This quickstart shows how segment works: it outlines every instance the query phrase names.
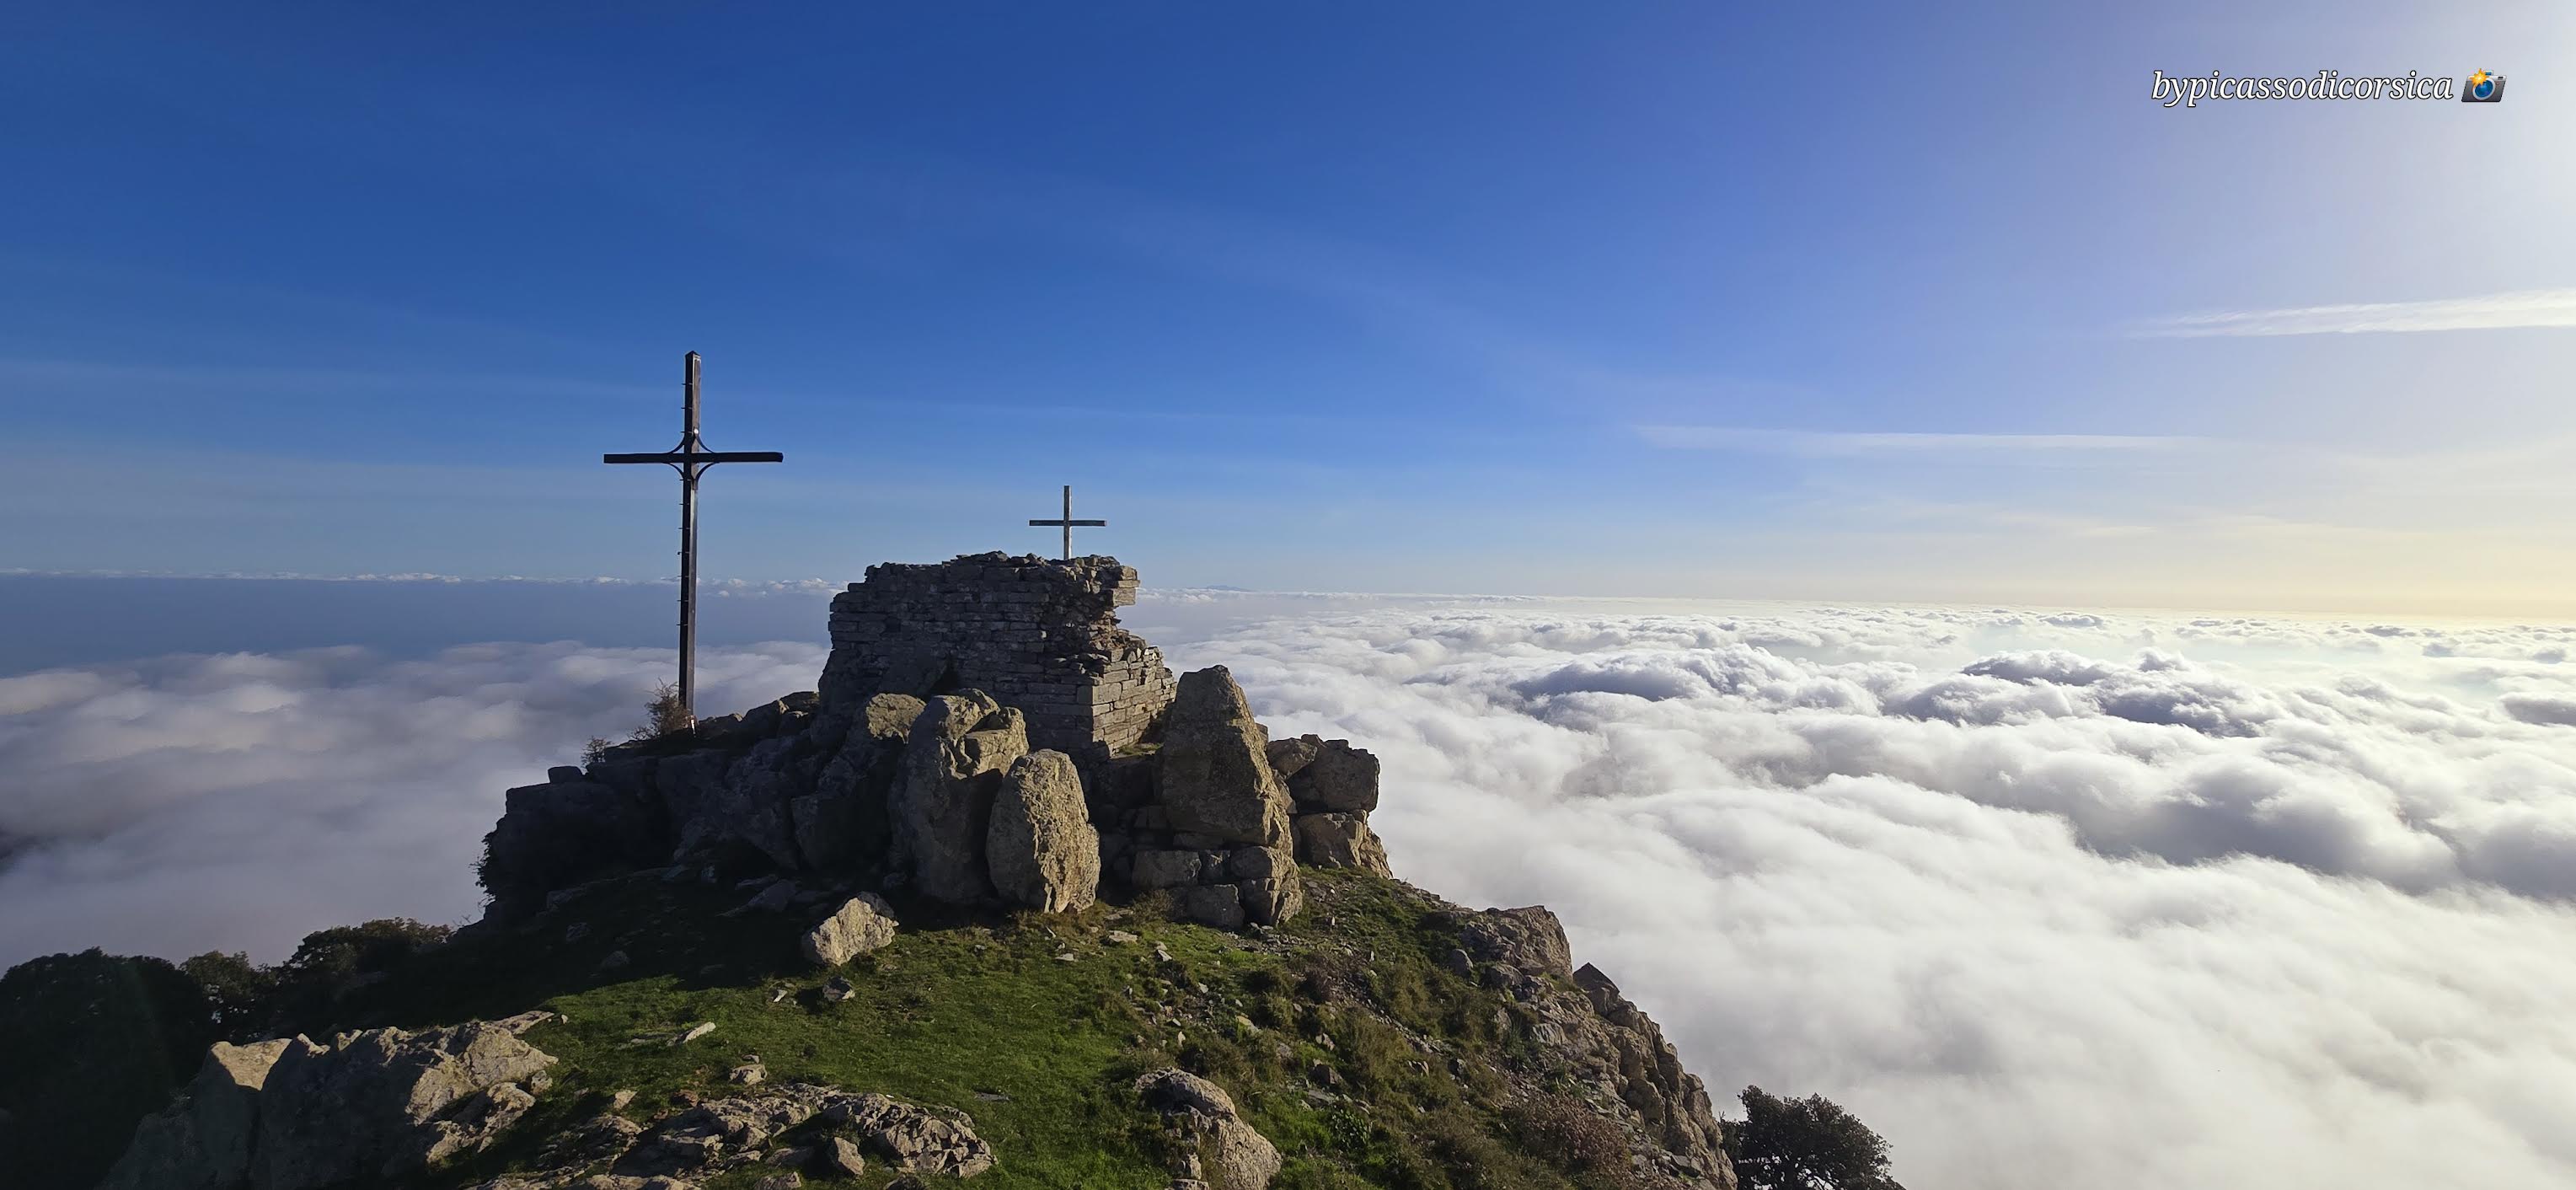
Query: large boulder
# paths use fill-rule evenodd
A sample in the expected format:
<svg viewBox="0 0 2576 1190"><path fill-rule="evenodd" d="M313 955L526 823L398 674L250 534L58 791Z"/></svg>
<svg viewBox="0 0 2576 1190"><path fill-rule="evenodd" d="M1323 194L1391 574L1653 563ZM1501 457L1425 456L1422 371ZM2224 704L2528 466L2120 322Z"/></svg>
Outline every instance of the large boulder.
<svg viewBox="0 0 2576 1190"><path fill-rule="evenodd" d="M1010 766L1028 752L1025 721L1016 709L1003 708L981 692L972 690L929 698L912 726L891 810L897 865L909 868L923 894L952 903L969 903L988 899L993 894L983 857L992 803Z"/></svg>
<svg viewBox="0 0 2576 1190"><path fill-rule="evenodd" d="M798 841L797 799L816 790L821 772L832 762L853 730L845 716L819 717L813 713L814 696L806 692L734 715L702 720L690 737L697 745L693 750L660 759L653 780L675 836L674 854L685 860L718 859L747 850L756 852L772 867L791 871L806 865Z"/></svg>
<svg viewBox="0 0 2576 1190"><path fill-rule="evenodd" d="M1145 1103L1195 1144L1202 1164L1228 1190L1264 1190L1282 1166L1276 1147L1242 1119L1227 1093L1214 1082L1180 1069L1164 1069L1141 1076L1135 1087Z"/></svg>
<svg viewBox="0 0 2576 1190"><path fill-rule="evenodd" d="M279 1039L243 1045L216 1042L196 1075L169 1109L142 1121L130 1146L101 1184L101 1190L233 1190L247 1175L258 1121L257 1100L269 1071L290 1042Z"/></svg>
<svg viewBox="0 0 2576 1190"><path fill-rule="evenodd" d="M317 1190L346 1183L403 1179L488 1145L532 1105L555 1059L523 1041L508 1025L477 1021L416 1033L387 1027L344 1036L332 1046L297 1037L282 1047L259 1093L257 1136L250 1159L252 1186L259 1190Z"/></svg>
<svg viewBox="0 0 2576 1190"><path fill-rule="evenodd" d="M862 893L847 901L831 915L808 931L802 939L803 954L811 961L823 966L838 966L861 954L878 949L891 942L896 934L897 922L888 903L875 893Z"/></svg>
<svg viewBox="0 0 2576 1190"><path fill-rule="evenodd" d="M1057 751L1041 749L1012 763L993 805L986 840L986 859L990 880L1004 900L1048 912L1076 911L1090 905L1096 897L1100 876L1100 838L1089 819L1080 777L1071 758Z"/></svg>
<svg viewBox="0 0 2576 1190"><path fill-rule="evenodd" d="M1392 875L1391 866L1382 843L1363 814L1334 812L1299 814L1292 820L1297 861L1313 867L1358 869L1380 875Z"/></svg>
<svg viewBox="0 0 2576 1190"><path fill-rule="evenodd" d="M1202 853L1193 849L1148 849L1136 849L1132 854L1129 867L1131 884L1141 890L1148 890L1181 887L1198 883L1203 867Z"/></svg>
<svg viewBox="0 0 2576 1190"><path fill-rule="evenodd" d="M1377 757L1345 740L1326 740L1311 734L1269 744L1265 756L1287 789L1298 813L1323 812L1371 812L1378 804L1381 767Z"/></svg>
<svg viewBox="0 0 2576 1190"><path fill-rule="evenodd" d="M1571 950L1558 918L1543 905L1508 909L1487 909L1467 916L1460 923L1461 938L1467 950L1479 961L1503 963L1531 976L1572 976Z"/></svg>
<svg viewBox="0 0 2576 1190"><path fill-rule="evenodd" d="M1158 797L1173 832L1205 836L1228 843L1251 844L1284 849L1289 847L1289 797L1268 764L1266 732L1253 718L1247 699L1224 666L1184 674L1168 716L1161 750Z"/></svg>
<svg viewBox="0 0 2576 1190"><path fill-rule="evenodd" d="M906 736L924 708L923 700L902 694L876 694L858 708L837 749L817 772L812 790L788 802L796 847L808 867L825 869L868 863L883 858L890 841L888 802L897 779Z"/></svg>
<svg viewBox="0 0 2576 1190"><path fill-rule="evenodd" d="M924 699L901 693L880 693L870 697L861 709L854 731L871 739L900 746L925 707Z"/></svg>
<svg viewBox="0 0 2576 1190"><path fill-rule="evenodd" d="M1247 922L1263 926L1276 926L1295 916L1304 906L1302 880L1292 868L1278 877L1247 880L1237 883L1239 903Z"/></svg>
<svg viewBox="0 0 2576 1190"><path fill-rule="evenodd" d="M627 761L593 766L605 780L588 779L568 767L547 783L510 789L505 794L504 812L487 835L481 877L491 900L489 914L496 921L515 921L542 911L547 893L600 876L666 862L674 840L663 803L649 791L651 761Z"/></svg>
<svg viewBox="0 0 2576 1190"><path fill-rule="evenodd" d="M1183 919L1225 930L1239 930L1247 921L1240 888L1232 883L1182 887L1173 890L1174 912Z"/></svg>

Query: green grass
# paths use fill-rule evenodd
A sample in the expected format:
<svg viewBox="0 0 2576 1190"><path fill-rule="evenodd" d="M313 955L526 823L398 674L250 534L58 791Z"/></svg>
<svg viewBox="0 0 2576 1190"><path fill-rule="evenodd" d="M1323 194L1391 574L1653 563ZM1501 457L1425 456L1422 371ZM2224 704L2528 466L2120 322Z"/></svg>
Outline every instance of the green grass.
<svg viewBox="0 0 2576 1190"><path fill-rule="evenodd" d="M1166 1179L1161 1126L1129 1089L1139 1073L1174 1064L1214 1078L1286 1159L1281 1188L1382 1187L1428 1190L1576 1186L1564 1173L1520 1152L1505 1120L1506 1086L1494 1067L1518 1042L1504 1000L1441 969L1435 960L1456 942L1420 894L1372 876L1308 871L1308 910L1268 940L1165 921L1154 900L1057 917L970 918L898 904L906 927L893 944L834 973L813 968L796 951L800 931L819 911L715 917L748 894L639 875L604 886L521 932L455 942L342 1007L340 1025L426 1026L547 1008L567 1018L531 1029L527 1040L559 1058L555 1085L502 1145L421 1182L422 1189L467 1186L504 1171L532 1169L541 1140L604 1109L613 1091L637 1092L625 1115L644 1123L668 1112L674 1093L726 1094L725 1073L756 1053L771 1080L823 1083L964 1111L999 1157L981 1187L1156 1186ZM717 1025L712 1035L675 1049L666 1039L701 1021ZM836 973L856 987L854 999L829 1003L820 989ZM622 948L632 962L601 975L599 959ZM709 1181L710 1189L751 1185L756 1172ZM590 926L582 942L561 940L574 921ZM892 1178L873 1161L863 1188ZM1106 941L1110 928L1140 935L1132 944Z"/></svg>

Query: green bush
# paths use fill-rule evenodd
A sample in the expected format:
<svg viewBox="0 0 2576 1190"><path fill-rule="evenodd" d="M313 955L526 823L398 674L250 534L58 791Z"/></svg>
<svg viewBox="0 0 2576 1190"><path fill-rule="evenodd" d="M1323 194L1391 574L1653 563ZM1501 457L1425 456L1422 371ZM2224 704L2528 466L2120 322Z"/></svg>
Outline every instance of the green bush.
<svg viewBox="0 0 2576 1190"><path fill-rule="evenodd" d="M1588 1184L1611 1190L1624 1190L1633 1183L1627 1140L1620 1127L1578 1099L1560 1095L1541 1096L1512 1110L1506 1119L1520 1147Z"/></svg>
<svg viewBox="0 0 2576 1190"><path fill-rule="evenodd" d="M1740 1096L1747 1118L1721 1122L1724 1147L1744 1190L1904 1190L1888 1172L1889 1158L1885 1140L1839 1106L1819 1094L1796 1099L1775 1096L1749 1085Z"/></svg>

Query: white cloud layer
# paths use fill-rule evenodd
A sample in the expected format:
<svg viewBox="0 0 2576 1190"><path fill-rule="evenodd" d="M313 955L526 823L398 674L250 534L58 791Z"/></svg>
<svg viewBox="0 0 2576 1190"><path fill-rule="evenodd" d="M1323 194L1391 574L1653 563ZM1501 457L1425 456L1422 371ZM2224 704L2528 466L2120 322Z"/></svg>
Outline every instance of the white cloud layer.
<svg viewBox="0 0 2576 1190"><path fill-rule="evenodd" d="M1349 735L1385 758L1387 797L1377 820L1405 877L1465 903L1553 905L1577 943L1659 1019L1721 1096L1745 1083L1834 1096L1892 1139L1904 1179L1918 1190L2192 1185L2542 1187L2576 1179L2576 757L2576 629L1904 609L1650 610L1553 602L1455 606L1211 592L1136 610L1188 633L1164 642L1176 666L1231 664L1275 732ZM390 913L457 921L475 910L470 864L506 788L629 722L669 653L560 645L477 646L404 662L353 649L187 658L0 678L0 833L27 848L0 870L0 963L82 945L169 955L246 947L273 960L310 928ZM783 645L708 654L706 703L733 707L810 685L822 651Z"/></svg>
<svg viewBox="0 0 2576 1190"><path fill-rule="evenodd" d="M2576 1182L2576 873L2576 694L2566 631L1974 612L1827 610L1769 617L1396 612L1258 628L1188 650L1190 661L1229 660L1277 731L1349 734L1385 757L1389 797L1377 820L1402 875L1469 903L1550 903L1565 917L1581 957L1598 962L1661 1021L1713 1087L1827 1092L1891 1138L1905 1182L1919 1190L2197 1185L2544 1187Z"/></svg>
<svg viewBox="0 0 2576 1190"><path fill-rule="evenodd" d="M0 867L0 967L43 953L90 947L177 957L216 948L276 961L311 929L389 915L459 923L480 914L472 867L509 786L543 781L547 766L574 762L590 735L623 736L673 662L670 649L602 649L565 643L466 646L408 662L353 648L163 658L126 666L47 670L0 680L0 839L18 839L21 852ZM811 685L824 651L810 645L777 645L701 656L700 705L745 706Z"/></svg>

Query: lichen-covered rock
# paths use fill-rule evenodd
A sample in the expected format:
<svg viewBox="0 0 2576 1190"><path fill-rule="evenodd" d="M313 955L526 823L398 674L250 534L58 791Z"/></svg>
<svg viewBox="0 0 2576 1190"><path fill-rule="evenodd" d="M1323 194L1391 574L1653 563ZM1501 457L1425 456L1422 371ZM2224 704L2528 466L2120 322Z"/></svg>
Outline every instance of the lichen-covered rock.
<svg viewBox="0 0 2576 1190"><path fill-rule="evenodd" d="M813 1159L815 1172L828 1176L857 1179L865 1173L864 1157L858 1146L843 1137L826 1137L816 1149Z"/></svg>
<svg viewBox="0 0 2576 1190"><path fill-rule="evenodd" d="M983 857L992 803L1007 769L1028 752L1025 722L1019 711L1001 707L979 691L967 691L930 698L912 727L891 811L896 865L910 870L923 894L956 904L984 901L993 894Z"/></svg>
<svg viewBox="0 0 2576 1190"><path fill-rule="evenodd" d="M1578 1048L1598 1084L1632 1109L1645 1121L1654 1140L1664 1149L1674 1173L1723 1190L1733 1190L1737 1180L1722 1150L1721 1132L1709 1097L1699 1076L1688 1073L1654 1021L1627 1001L1607 976L1588 963L1571 977L1598 1018L1598 1029L1577 1025L1562 1031L1559 1050ZM1615 1069L1604 1069L1598 1058L1604 1052L1618 1055Z"/></svg>
<svg viewBox="0 0 2576 1190"><path fill-rule="evenodd" d="M1229 879L1238 881L1276 878L1294 873L1296 861L1286 851L1265 847L1242 847L1231 852L1225 861L1224 874Z"/></svg>
<svg viewBox="0 0 2576 1190"><path fill-rule="evenodd" d="M257 1099L269 1071L290 1042L278 1039L241 1045L218 1042L211 1046L199 1070L168 1109L141 1122L128 1149L101 1184L101 1190L224 1190L239 1185L247 1174L258 1122Z"/></svg>
<svg viewBox="0 0 2576 1190"><path fill-rule="evenodd" d="M610 1173L627 1177L690 1176L717 1171L818 1114L841 1094L833 1088L801 1083L783 1083L741 1095L707 1101L688 1108L659 1123L613 1163Z"/></svg>
<svg viewBox="0 0 2576 1190"><path fill-rule="evenodd" d="M285 1044L267 1073L257 1104L258 1125L250 1162L251 1184L259 1190L316 1190L353 1181L403 1178L488 1145L532 1105L554 1060L502 1025L480 1021L415 1033L389 1027L343 1036L336 1045L320 1045L300 1036Z"/></svg>
<svg viewBox="0 0 2576 1190"><path fill-rule="evenodd" d="M1617 1104L1632 1120L1645 1146L1631 1150L1662 1175L1683 1185L1708 1190L1734 1190L1736 1178L1723 1153L1714 1111L1702 1082L1682 1068L1678 1055L1652 1020L1625 1000L1597 967L1572 968L1566 937L1556 917L1542 906L1455 913L1463 950L1456 956L1487 985L1504 991L1525 1010L1536 1075L1546 1082L1591 1086L1601 1101Z"/></svg>
<svg viewBox="0 0 2576 1190"><path fill-rule="evenodd" d="M1268 764L1266 732L1254 719L1243 692L1223 665L1185 674L1169 710L1159 757L1158 798L1173 832L1207 836L1224 842L1289 848L1287 793Z"/></svg>
<svg viewBox="0 0 2576 1190"><path fill-rule="evenodd" d="M1130 881L1139 890L1151 890L1185 886L1197 883L1203 866L1200 852L1188 849L1142 849L1133 851L1130 862Z"/></svg>
<svg viewBox="0 0 2576 1190"><path fill-rule="evenodd" d="M1323 812L1371 812L1378 805L1381 764L1374 755L1343 740L1325 740L1312 734L1269 744L1265 755L1288 791L1298 813Z"/></svg>
<svg viewBox="0 0 2576 1190"><path fill-rule="evenodd" d="M838 733L841 742L817 770L811 792L792 797L788 804L795 846L807 867L820 869L873 864L883 859L890 842L889 802L900 768L906 735L923 708L922 700L901 694L878 694L868 699ZM818 719L817 728L827 742L833 729Z"/></svg>
<svg viewBox="0 0 2576 1190"><path fill-rule="evenodd" d="M672 835L664 806L649 790L650 761L594 765L594 769L615 780L559 780L507 790L503 814L486 837L482 877L491 901L489 916L496 921L516 921L542 911L548 893L601 875L659 864L671 853Z"/></svg>
<svg viewBox="0 0 2576 1190"><path fill-rule="evenodd" d="M1483 910L1467 916L1460 924L1461 937L1468 950L1480 961L1504 963L1528 974L1567 977L1572 974L1571 952L1560 922L1545 906L1529 906L1520 908Z"/></svg>
<svg viewBox="0 0 2576 1190"><path fill-rule="evenodd" d="M880 1094L865 1093L837 1098L825 1108L826 1118L857 1130L862 1148L874 1150L902 1171L968 1179L989 1169L994 1161L993 1150L972 1129L970 1120L959 1112L918 1107Z"/></svg>
<svg viewBox="0 0 2576 1190"><path fill-rule="evenodd" d="M1227 1093L1214 1082L1180 1069L1163 1069L1140 1077L1135 1088L1148 1108L1159 1113L1195 1142L1199 1157L1227 1190L1265 1190L1282 1165L1276 1148L1241 1118Z"/></svg>
<svg viewBox="0 0 2576 1190"><path fill-rule="evenodd" d="M1101 852L1099 835L1089 820L1080 777L1071 758L1054 750L1040 750L1021 757L1009 768L992 808L986 840L985 856L991 883L1005 901L1047 912L1077 911L1096 899L1100 875Z"/></svg>
<svg viewBox="0 0 2576 1190"><path fill-rule="evenodd" d="M1392 875L1391 866L1382 843L1362 814L1329 812L1300 814L1292 819L1297 861L1313 867L1355 869L1381 875Z"/></svg>
<svg viewBox="0 0 2576 1190"><path fill-rule="evenodd" d="M1240 881L1235 886L1244 918L1251 923L1266 926L1276 926L1294 917L1304 906L1303 881L1291 867L1277 877Z"/></svg>
<svg viewBox="0 0 2576 1190"><path fill-rule="evenodd" d="M1183 919L1227 930L1238 930L1245 924L1246 916L1240 889L1232 883L1183 887L1173 890L1175 912Z"/></svg>
<svg viewBox="0 0 2576 1190"><path fill-rule="evenodd" d="M902 693L879 693L868 697L861 710L855 730L874 740L900 745L906 738L925 706L923 699Z"/></svg>
<svg viewBox="0 0 2576 1190"><path fill-rule="evenodd" d="M881 948L894 940L898 924L889 905L875 893L861 893L846 901L830 915L807 932L802 939L802 950L808 960L825 967L838 966L861 954Z"/></svg>

